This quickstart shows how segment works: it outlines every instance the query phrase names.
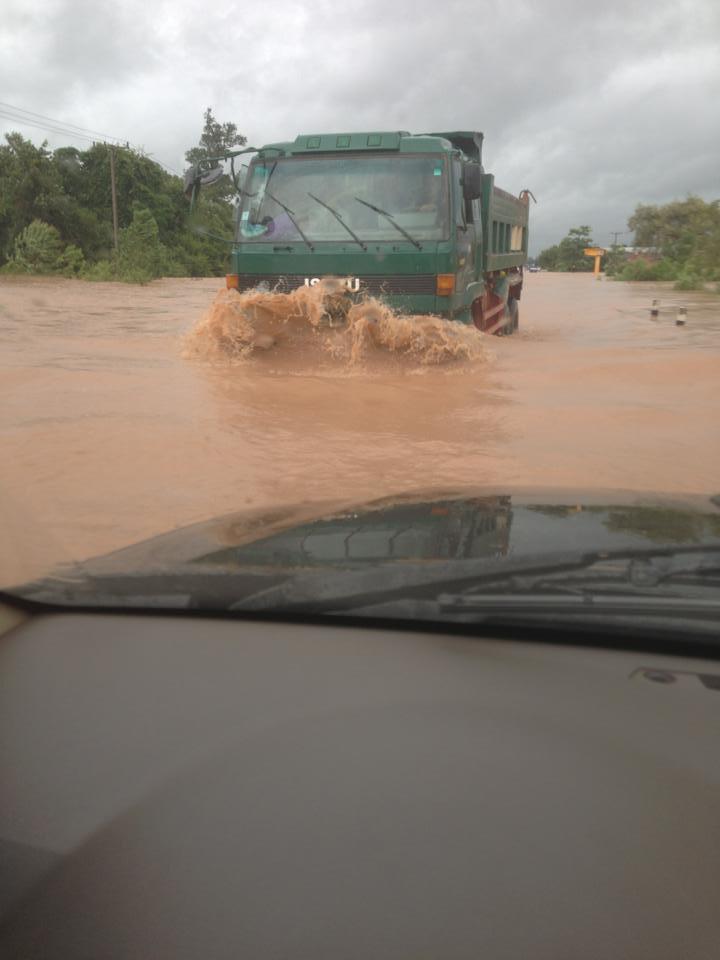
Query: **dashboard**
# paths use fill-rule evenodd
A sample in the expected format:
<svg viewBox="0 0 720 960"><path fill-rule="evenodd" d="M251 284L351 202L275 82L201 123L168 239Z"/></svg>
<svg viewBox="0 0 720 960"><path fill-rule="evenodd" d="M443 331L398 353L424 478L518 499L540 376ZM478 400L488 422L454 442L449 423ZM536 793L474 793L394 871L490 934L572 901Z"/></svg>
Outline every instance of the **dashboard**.
<svg viewBox="0 0 720 960"><path fill-rule="evenodd" d="M675 655L549 642L372 627L175 616L61 612L30 615L5 606L0 613L0 887L0 956L11 958L313 958L474 958L642 958L666 960L716 957L720 938L720 661Z"/></svg>

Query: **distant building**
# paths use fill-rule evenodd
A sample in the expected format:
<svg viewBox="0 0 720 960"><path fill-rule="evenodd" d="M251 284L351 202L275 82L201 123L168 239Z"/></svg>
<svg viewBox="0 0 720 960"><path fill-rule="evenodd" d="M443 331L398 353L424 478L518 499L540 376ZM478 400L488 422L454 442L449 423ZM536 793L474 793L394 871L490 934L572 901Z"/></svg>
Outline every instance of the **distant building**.
<svg viewBox="0 0 720 960"><path fill-rule="evenodd" d="M659 248L655 247L644 247L624 245L621 248L626 255L629 262L640 260L647 262L655 262L661 258L661 253Z"/></svg>

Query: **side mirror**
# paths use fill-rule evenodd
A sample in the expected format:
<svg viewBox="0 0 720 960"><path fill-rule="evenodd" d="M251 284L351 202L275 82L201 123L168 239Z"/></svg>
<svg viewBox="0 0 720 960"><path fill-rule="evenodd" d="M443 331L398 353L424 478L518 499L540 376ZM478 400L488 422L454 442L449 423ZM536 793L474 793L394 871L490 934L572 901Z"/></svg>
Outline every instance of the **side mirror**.
<svg viewBox="0 0 720 960"><path fill-rule="evenodd" d="M201 166L196 165L190 167L186 172L184 176L184 194L188 199L192 198L194 191L199 190L201 186L205 186L210 185L218 181L224 175L224 170L222 166L218 166L206 171L202 170Z"/></svg>
<svg viewBox="0 0 720 960"><path fill-rule="evenodd" d="M190 199L196 186L199 184L200 170L198 166L192 166L185 172L184 176L183 191L186 198Z"/></svg>
<svg viewBox="0 0 720 960"><path fill-rule="evenodd" d="M204 186L210 185L218 181L224 175L224 170L222 166L217 166L203 173L200 178L200 184Z"/></svg>
<svg viewBox="0 0 720 960"><path fill-rule="evenodd" d="M465 200L472 200L480 198L482 194L482 169L479 164L471 162L465 162L463 170L463 195Z"/></svg>

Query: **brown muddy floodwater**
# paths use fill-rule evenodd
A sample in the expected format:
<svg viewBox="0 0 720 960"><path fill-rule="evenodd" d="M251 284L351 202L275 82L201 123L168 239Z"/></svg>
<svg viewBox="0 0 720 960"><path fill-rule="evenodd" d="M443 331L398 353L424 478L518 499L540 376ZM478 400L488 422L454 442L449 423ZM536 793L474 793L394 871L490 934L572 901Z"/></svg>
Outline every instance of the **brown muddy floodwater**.
<svg viewBox="0 0 720 960"><path fill-rule="evenodd" d="M583 275L530 274L525 281L518 336L496 339L434 321L393 320L377 307L358 312L345 332L318 326L314 303L286 305L276 298L255 298L243 314L226 294L201 323L223 283L218 280L162 280L145 287L63 280L0 280L0 585L17 583L63 561L86 559L181 525L246 508L320 500L359 502L401 492L489 487L500 493L530 487L714 494L720 490L720 297L712 294L680 294L667 285L613 283ZM676 306L688 306L687 326L675 327ZM659 321L649 320L653 297L662 300Z"/></svg>

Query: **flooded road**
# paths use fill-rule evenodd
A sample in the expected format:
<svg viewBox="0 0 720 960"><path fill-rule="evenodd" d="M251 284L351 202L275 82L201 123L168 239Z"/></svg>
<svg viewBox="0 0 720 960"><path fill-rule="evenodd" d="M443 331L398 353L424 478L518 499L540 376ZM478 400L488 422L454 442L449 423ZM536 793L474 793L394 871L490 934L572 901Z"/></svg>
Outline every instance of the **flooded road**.
<svg viewBox="0 0 720 960"><path fill-rule="evenodd" d="M279 350L270 339L246 361L220 351L198 349L198 334L191 334L223 283L218 280L163 280L144 287L62 280L0 280L0 531L0 583L6 585L42 573L58 562L85 559L185 524L245 508L319 500L362 501L400 492L484 486L502 492L531 487L703 493L720 493L720 296L677 292L668 285L615 283L581 275L529 274L520 307L520 335L503 339L473 334L473 346L432 354L439 333L429 329L421 344L406 339L363 347L359 353L316 351L304 339L296 351L289 341ZM660 319L651 322L648 311L653 297L661 299ZM674 326L678 305L688 306L687 326Z"/></svg>

